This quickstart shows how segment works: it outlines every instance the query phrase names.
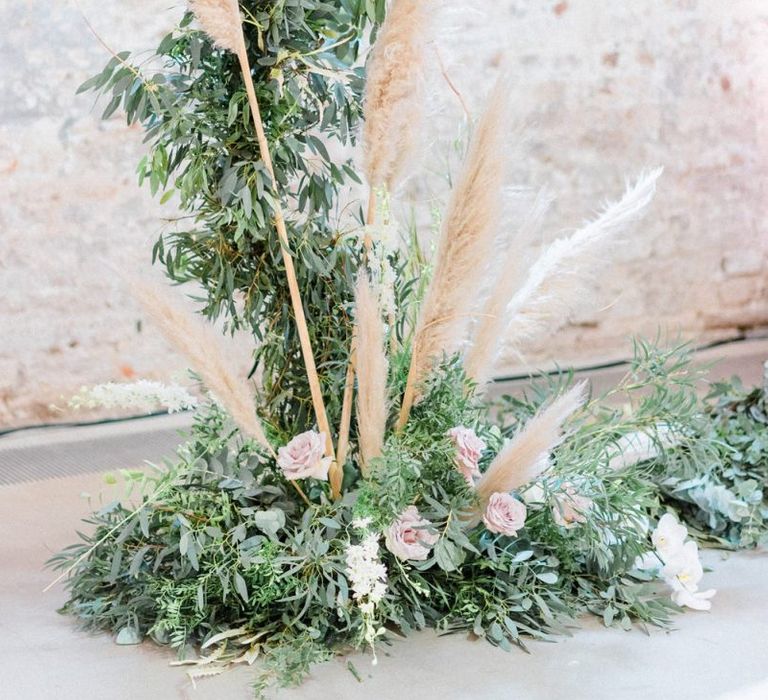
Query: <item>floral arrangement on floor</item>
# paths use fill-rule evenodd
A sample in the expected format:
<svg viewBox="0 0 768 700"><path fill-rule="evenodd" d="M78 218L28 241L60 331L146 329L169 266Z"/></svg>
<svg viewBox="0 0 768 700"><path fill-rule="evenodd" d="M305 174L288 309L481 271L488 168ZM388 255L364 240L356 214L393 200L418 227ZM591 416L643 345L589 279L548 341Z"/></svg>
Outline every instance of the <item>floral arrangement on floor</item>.
<svg viewBox="0 0 768 700"><path fill-rule="evenodd" d="M474 125L462 167L441 217L434 256L424 256L413 231L402 231L391 206L421 138L430 28L441 4L424 0L333 0L267 1L198 0L145 66L120 53L85 86L111 95L105 116L119 107L146 129L150 152L139 166L140 178L165 199L176 197L185 216L155 244L154 256L174 282L196 281L203 287L205 316L223 316L230 330L252 330L256 346L251 380L236 370L229 343L167 291L139 281L134 289L157 326L188 360L207 397L200 401L178 386L108 384L81 391L72 404L196 409L194 425L175 462L128 475L141 497L111 504L91 515L92 530L53 560L70 589L66 611L91 628L113 630L121 644L148 638L176 647L193 680L259 658L256 690L300 682L314 663L354 646L375 651L399 634L430 627L444 633L467 631L507 650L532 638L550 639L585 611L602 617L606 625L666 625L679 606L708 609L714 590L700 591L703 573L696 544L673 510L692 526L734 539L696 495L691 479L707 477L729 489L750 466L743 457L711 476L712 420L695 394L701 378L684 347L662 349L638 340L628 377L604 396L594 397L567 373L533 382L526 396L491 398L488 386L505 348L521 352L527 343L563 324L588 298L596 276L652 199L659 169L642 175L594 218L528 260L519 252L536 237L551 199L543 194L530 197L517 227L503 219L511 87L503 74ZM329 143L353 143L361 130L362 179L352 162L330 157ZM364 179L370 189L367 207L340 206L342 189ZM358 57L368 37L375 42L363 70Z"/></svg>

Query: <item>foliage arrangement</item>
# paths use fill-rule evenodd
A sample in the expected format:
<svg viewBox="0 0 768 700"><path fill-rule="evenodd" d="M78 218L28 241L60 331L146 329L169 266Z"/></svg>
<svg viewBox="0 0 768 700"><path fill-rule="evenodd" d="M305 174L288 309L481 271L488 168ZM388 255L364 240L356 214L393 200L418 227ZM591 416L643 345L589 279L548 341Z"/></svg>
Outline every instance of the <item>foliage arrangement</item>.
<svg viewBox="0 0 768 700"><path fill-rule="evenodd" d="M129 119L144 126L151 151L139 167L140 179L165 198L176 196L184 216L155 246L154 255L174 282L194 280L204 288L203 312L254 333L256 384L233 370L229 349L207 324L161 291L139 284L137 292L156 324L184 355L209 394L198 406L189 441L173 461L148 472L127 473L136 495L93 513L91 532L52 560L71 590L65 609L89 627L114 631L120 644L149 638L177 648L193 679L221 672L230 664L260 662L255 689L300 682L311 665L351 646L371 649L418 628L471 632L504 649L555 634L584 611L601 616L606 625L667 624L676 607L708 608L713 591L698 590L703 574L696 543L669 509L678 510L693 529L738 544L751 544L762 504L761 428L743 422L744 413L765 418L763 396L727 397L724 389L706 410L695 394L700 379L684 347L666 350L638 341L628 377L605 396L593 397L568 374L534 383L526 396L490 400L486 389L508 338L516 348L563 323L581 302L627 226L638 219L652 198L659 170L642 175L593 219L527 262L518 252L537 235L550 198L534 196L514 241L500 239L510 87L502 75L477 122L441 222L434 259L403 243L388 202L411 169L428 73L425 46L435 2L395 0L388 9L378 0L195 0L177 30L163 40L151 64L162 68L150 77L121 53L85 86L111 95L106 116L122 105ZM78 394L75 404L130 400L135 407L154 401L172 410L194 403L182 389L106 384ZM748 501L750 515L722 521L732 503L699 496L697 478ZM362 178L351 162L330 156L330 146L354 142L364 107ZM343 189L363 180L369 189L367 206L344 205ZM366 39L376 40L364 70L358 63Z"/></svg>
<svg viewBox="0 0 768 700"><path fill-rule="evenodd" d="M717 382L712 385L705 408L708 416L698 437L701 444L709 447L710 457L693 463L674 451L660 459L656 477L664 500L681 513L690 527L701 537L728 548L763 546L768 542L768 495L765 490L768 479L768 421L765 387L745 389L737 377L729 382Z"/></svg>

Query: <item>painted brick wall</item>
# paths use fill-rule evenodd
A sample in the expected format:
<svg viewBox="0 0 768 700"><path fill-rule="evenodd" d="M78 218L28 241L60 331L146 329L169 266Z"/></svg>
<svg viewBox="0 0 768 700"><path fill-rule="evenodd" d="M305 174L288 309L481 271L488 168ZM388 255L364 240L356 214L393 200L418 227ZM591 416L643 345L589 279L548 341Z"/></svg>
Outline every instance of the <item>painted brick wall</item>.
<svg viewBox="0 0 768 700"><path fill-rule="evenodd" d="M667 168L655 204L603 284L601 310L579 318L544 344L529 348L528 363L585 362L627 355L629 334L668 330L699 341L727 337L746 330L757 334L768 325L766 207L768 98L768 7L763 0L651 0L628 3L597 3L590 0L479 0L455 20L452 39L442 50L453 79L472 110L478 109L496 73L504 49L514 77L517 123L526 125L523 155L513 168L516 181L533 186L547 185L559 198L546 224L549 237L584 220L606 199L620 193L625 176L659 163ZM50 407L83 384L138 376L168 378L181 363L154 334L141 330L141 314L125 293L114 270L147 261L152 243L173 210L164 211L135 185L134 167L142 152L140 131L126 128L118 115L103 123L89 96L74 97L75 87L104 63L106 54L91 35L73 4L34 0L10 0L0 6L0 21L15 28L0 38L1 86L0 128L0 424L20 424L69 416ZM155 45L180 11L159 0L86 0L80 4L99 34L113 47L140 49ZM455 115L453 97L443 88L441 124Z"/></svg>

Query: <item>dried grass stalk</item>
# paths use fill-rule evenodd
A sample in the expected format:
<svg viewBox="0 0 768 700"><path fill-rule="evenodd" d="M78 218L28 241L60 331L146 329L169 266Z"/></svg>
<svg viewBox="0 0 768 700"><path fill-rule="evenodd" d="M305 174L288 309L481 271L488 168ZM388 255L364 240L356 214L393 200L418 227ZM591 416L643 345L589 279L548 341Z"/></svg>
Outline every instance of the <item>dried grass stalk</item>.
<svg viewBox="0 0 768 700"><path fill-rule="evenodd" d="M573 313L591 304L590 285L599 280L612 251L618 243L617 235L628 225L641 217L654 196L656 183L663 169L658 168L640 176L634 185L628 185L622 199L605 207L599 216L568 237L554 241L532 266L525 282L514 295L504 313L510 319L500 335L516 347L564 324Z"/></svg>
<svg viewBox="0 0 768 700"><path fill-rule="evenodd" d="M356 288L356 324L357 331L355 361L358 384L357 415L362 474L367 477L369 462L382 454L389 408L387 383L388 365L385 348L385 334L378 294L371 286L365 272L358 280Z"/></svg>
<svg viewBox="0 0 768 700"><path fill-rule="evenodd" d="M464 368L467 376L477 383L477 394L482 393L496 366L506 328L509 322L506 309L517 288L523 283L526 270L520 251L538 235L545 215L551 204L551 197L544 192L540 192L509 247L499 270L498 276L481 312L478 317L477 325L472 334L471 346L467 350L464 361Z"/></svg>
<svg viewBox="0 0 768 700"><path fill-rule="evenodd" d="M143 281L134 281L131 286L134 295L171 345L180 352L245 435L254 439L271 454L275 455L255 411L255 397L246 378L241 376L231 361L220 336L211 325L201 319L178 300L172 299L168 289Z"/></svg>
<svg viewBox="0 0 768 700"><path fill-rule="evenodd" d="M363 153L365 174L371 190L368 219L370 224L373 215L371 209L375 204L374 188L383 187L390 191L396 187L412 156L420 138L424 107L424 82L423 77L426 48L430 37L430 14L435 5L434 0L393 0L379 33L367 66L366 85L364 100Z"/></svg>
<svg viewBox="0 0 768 700"><path fill-rule="evenodd" d="M476 491L479 503L479 513L483 512L488 500L493 493L506 493L518 489L538 477L549 461L541 457L548 455L562 440L561 428L566 419L584 404L586 396L586 382L582 382L558 398L528 421L524 428L500 451L476 486Z"/></svg>
<svg viewBox="0 0 768 700"><path fill-rule="evenodd" d="M483 288L485 275L494 253L494 241L502 208L508 126L508 80L503 75L497 82L484 112L476 127L462 171L451 196L438 245L434 273L421 308L414 338L410 368L398 422L398 430L405 425L420 384L435 358L445 353L449 355L460 349L477 308L478 290Z"/></svg>

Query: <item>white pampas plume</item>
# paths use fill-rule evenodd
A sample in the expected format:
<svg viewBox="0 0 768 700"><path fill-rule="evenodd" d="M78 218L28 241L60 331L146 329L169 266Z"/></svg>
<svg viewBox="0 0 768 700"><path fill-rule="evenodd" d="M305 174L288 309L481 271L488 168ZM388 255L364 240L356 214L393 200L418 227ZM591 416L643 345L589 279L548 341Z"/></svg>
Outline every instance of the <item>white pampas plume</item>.
<svg viewBox="0 0 768 700"><path fill-rule="evenodd" d="M588 287L605 266L612 248L617 244L616 236L624 227L640 218L653 198L657 181L664 168L657 168L640 176L634 185L629 184L621 199L605 207L597 217L568 237L554 241L532 266L525 282L515 294L506 309L505 314L509 320L499 337L518 347L522 343L564 324L575 311L589 304Z"/></svg>
<svg viewBox="0 0 768 700"><path fill-rule="evenodd" d="M171 345L180 352L244 434L254 439L274 456L274 451L269 443L255 411L255 399L247 379L241 377L231 362L220 337L211 326L182 304L181 300L172 299L168 289L145 281L134 280L131 284L131 291Z"/></svg>
<svg viewBox="0 0 768 700"><path fill-rule="evenodd" d="M493 493L506 493L518 489L537 478L550 462L545 458L562 440L562 426L566 419L584 404L586 397L586 382L582 382L572 388L534 416L514 438L508 442L495 458L476 486L480 514L484 510L488 500Z"/></svg>
<svg viewBox="0 0 768 700"><path fill-rule="evenodd" d="M606 449L606 455L608 459L608 468L615 471L619 471L636 465L642 462L659 457L666 449L673 448L681 442L681 438L667 423L658 423L651 427L623 435Z"/></svg>
<svg viewBox="0 0 768 700"><path fill-rule="evenodd" d="M364 102L363 148L364 170L369 185L372 189L382 187L390 191L396 187L422 135L421 125L424 111L424 70L425 54L431 35L432 20L430 14L435 4L434 0L393 0L375 43L367 66Z"/></svg>
<svg viewBox="0 0 768 700"><path fill-rule="evenodd" d="M497 82L485 110L476 127L458 182L453 190L441 231L433 275L420 311L414 339L410 367L397 428L405 425L412 405L418 393L418 386L428 371L434 359L444 353L450 355L460 349L477 308L478 291L485 285L485 273L494 254L494 241L502 208L508 128L508 102L510 91L507 78L503 75Z"/></svg>
<svg viewBox="0 0 768 700"><path fill-rule="evenodd" d="M210 37L217 47L235 53L245 48L238 0L190 0L189 4L190 8L198 20L202 28Z"/></svg>
<svg viewBox="0 0 768 700"><path fill-rule="evenodd" d="M367 476L369 461L381 455L383 447L388 413L388 398L387 385L388 365L385 349L384 329L379 301L379 296L371 286L366 273L362 273L356 285L356 344L355 357L358 385L357 415L359 438L359 446L362 460L361 471Z"/></svg>
<svg viewBox="0 0 768 700"><path fill-rule="evenodd" d="M510 245L499 269L499 274L481 312L478 317L477 325L472 334L472 343L465 354L464 367L467 376L477 383L477 394L481 393L491 377L500 353L502 339L509 320L505 310L515 291L522 283L526 269L520 252L539 232L545 215L551 204L552 198L542 190L538 195Z"/></svg>

